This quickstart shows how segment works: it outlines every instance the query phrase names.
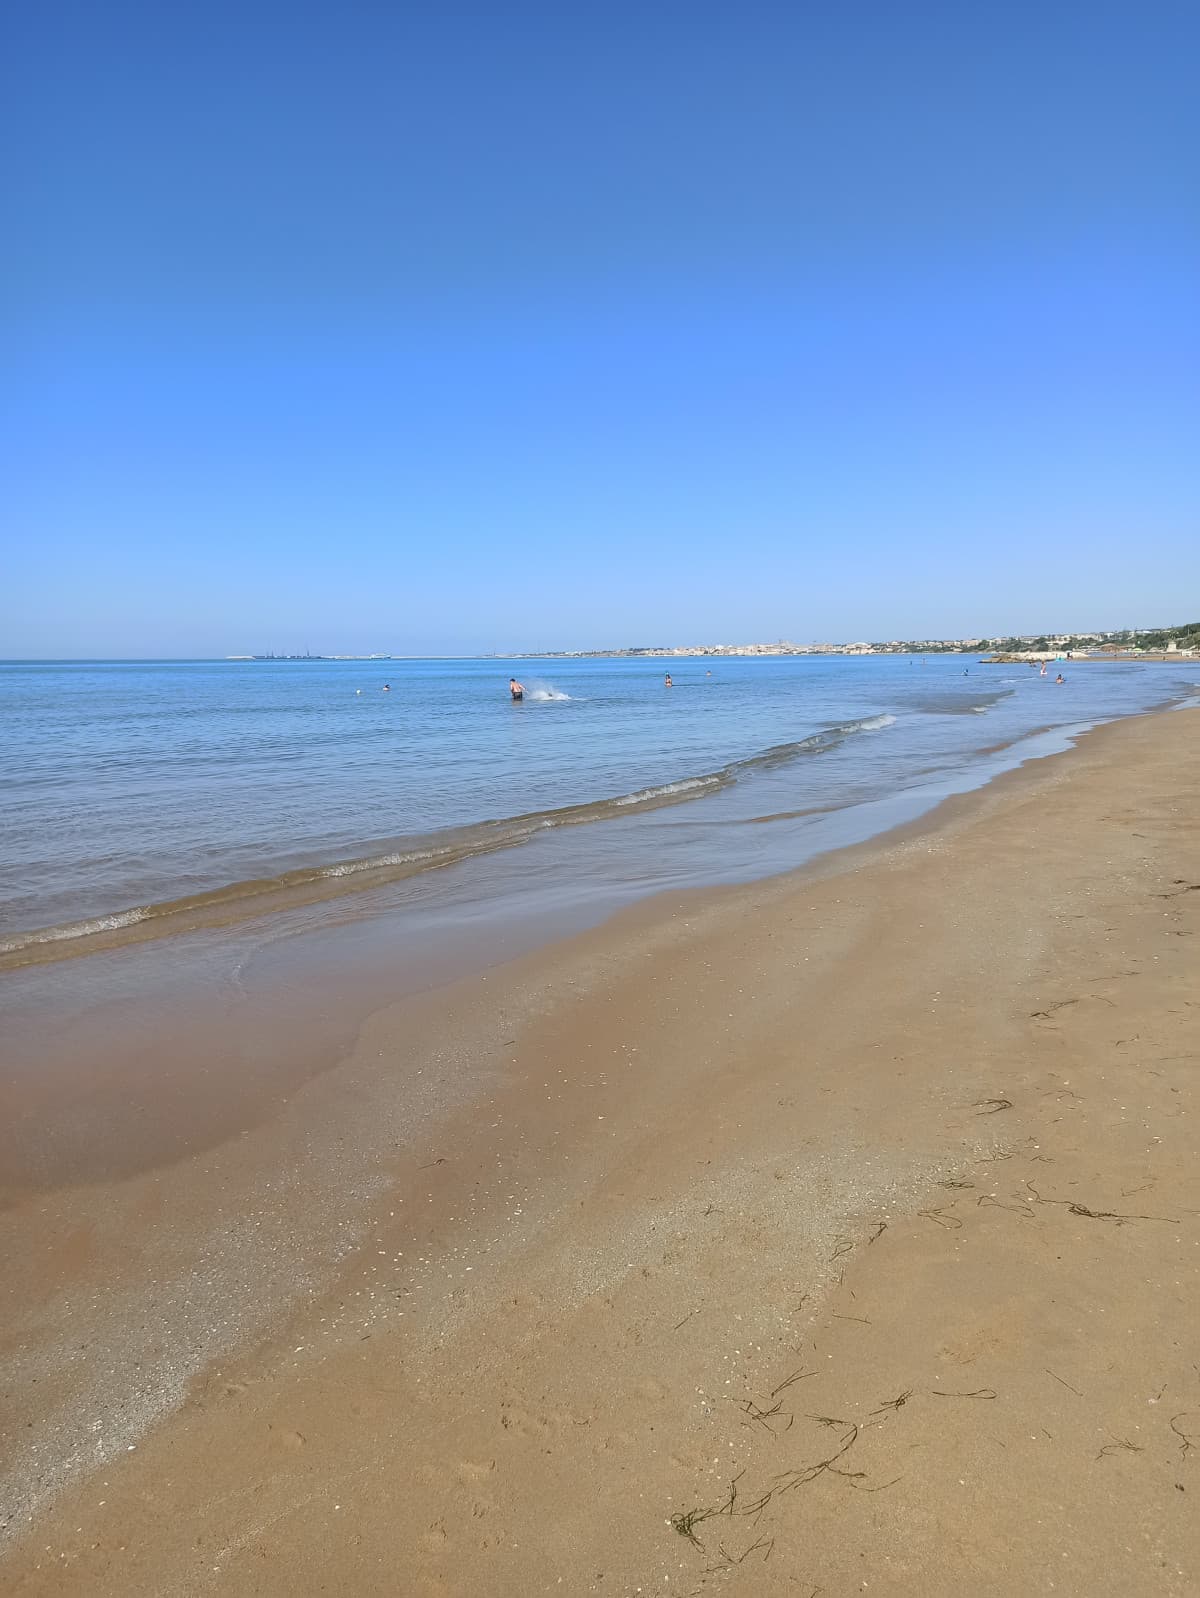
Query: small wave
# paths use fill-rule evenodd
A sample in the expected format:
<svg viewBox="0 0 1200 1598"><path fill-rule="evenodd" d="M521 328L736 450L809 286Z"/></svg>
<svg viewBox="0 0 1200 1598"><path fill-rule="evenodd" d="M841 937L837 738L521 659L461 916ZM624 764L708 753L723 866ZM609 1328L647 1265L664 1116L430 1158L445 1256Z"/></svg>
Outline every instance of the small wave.
<svg viewBox="0 0 1200 1598"><path fill-rule="evenodd" d="M694 793L700 790L710 790L723 785L723 772L718 772L709 775L691 778L648 788L618 798L612 801L615 807L623 808L646 804L653 800Z"/></svg>
<svg viewBox="0 0 1200 1598"><path fill-rule="evenodd" d="M1000 688L993 692L969 694L965 692L961 695L950 693L924 696L911 707L919 713L934 715L961 715L985 712L998 702L1012 696L1014 690Z"/></svg>
<svg viewBox="0 0 1200 1598"><path fill-rule="evenodd" d="M538 702L572 702L572 696L551 684L539 684L534 685L526 690L525 697L527 701Z"/></svg>
<svg viewBox="0 0 1200 1598"><path fill-rule="evenodd" d="M148 908L134 908L82 921L38 930L0 939L0 955L14 953L34 945L62 942L102 933L119 931L149 919L153 912Z"/></svg>
<svg viewBox="0 0 1200 1598"><path fill-rule="evenodd" d="M770 769L804 756L823 752L836 746L851 736L880 731L894 724L897 718L892 714L882 713L853 722L836 725L795 742L773 746L756 754L731 763L727 770L735 774L748 771Z"/></svg>
<svg viewBox="0 0 1200 1598"><path fill-rule="evenodd" d="M373 857L339 863L321 868L316 875L334 879L366 870L385 868L391 866L416 865L437 860L441 854L451 852L449 846L442 850L433 849L396 852Z"/></svg>

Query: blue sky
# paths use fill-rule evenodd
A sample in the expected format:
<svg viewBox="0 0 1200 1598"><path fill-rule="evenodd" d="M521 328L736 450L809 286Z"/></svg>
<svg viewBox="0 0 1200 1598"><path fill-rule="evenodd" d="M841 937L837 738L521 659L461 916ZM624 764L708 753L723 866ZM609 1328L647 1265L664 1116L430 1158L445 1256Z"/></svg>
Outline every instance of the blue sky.
<svg viewBox="0 0 1200 1598"><path fill-rule="evenodd" d="M3 655L185 655L297 648L444 653L633 643L942 635L1179 621L1200 610L1198 101L1193 88L1200 14L1192 4L639 4L63 4L47 0L11 19L4 74L5 322Z"/></svg>

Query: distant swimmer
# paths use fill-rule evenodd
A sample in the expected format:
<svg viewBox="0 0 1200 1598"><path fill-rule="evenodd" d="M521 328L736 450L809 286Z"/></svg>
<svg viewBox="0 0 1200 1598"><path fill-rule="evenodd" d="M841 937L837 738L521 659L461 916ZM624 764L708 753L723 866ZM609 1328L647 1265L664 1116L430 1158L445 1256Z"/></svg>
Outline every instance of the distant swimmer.
<svg viewBox="0 0 1200 1598"><path fill-rule="evenodd" d="M1056 685L1063 684L1065 683L1065 678L1060 672L1055 679Z"/></svg>
<svg viewBox="0 0 1200 1598"><path fill-rule="evenodd" d="M384 692L390 692L390 684L384 684L382 690Z"/></svg>
<svg viewBox="0 0 1200 1598"><path fill-rule="evenodd" d="M670 673L666 673L664 681L664 685L667 689L673 687L672 677Z"/></svg>
<svg viewBox="0 0 1200 1598"><path fill-rule="evenodd" d="M1039 675L1043 677L1047 675L1047 667L1045 662L1042 662L1040 670Z"/></svg>
<svg viewBox="0 0 1200 1598"><path fill-rule="evenodd" d="M511 697L514 702L518 702L523 700L525 690L523 685L513 677L510 680L509 686Z"/></svg>

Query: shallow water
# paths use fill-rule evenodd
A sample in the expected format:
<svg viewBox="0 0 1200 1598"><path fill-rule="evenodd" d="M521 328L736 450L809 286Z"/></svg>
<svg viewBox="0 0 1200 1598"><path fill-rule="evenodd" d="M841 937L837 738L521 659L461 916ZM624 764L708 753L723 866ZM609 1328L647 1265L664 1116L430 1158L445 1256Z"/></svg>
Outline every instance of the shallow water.
<svg viewBox="0 0 1200 1598"><path fill-rule="evenodd" d="M427 878L406 891L428 906L460 897L464 878L437 868L520 847L569 826L568 849L581 877L626 884L718 881L801 863L835 814L961 778L1042 728L1063 728L1149 709L1196 692L1198 664L1065 664L1066 685L1022 667L983 667L971 656L735 660L19 663L1 665L0 948L20 946L35 928L70 936L195 895L228 894L236 884L321 879L331 892L366 869L371 881ZM527 686L523 704L508 700L510 670Z"/></svg>

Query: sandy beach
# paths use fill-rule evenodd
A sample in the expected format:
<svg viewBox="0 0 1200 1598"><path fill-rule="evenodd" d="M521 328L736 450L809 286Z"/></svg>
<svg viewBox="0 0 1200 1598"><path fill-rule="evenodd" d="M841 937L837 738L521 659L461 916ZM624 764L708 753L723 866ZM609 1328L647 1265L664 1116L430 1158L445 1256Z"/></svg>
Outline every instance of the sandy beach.
<svg viewBox="0 0 1200 1598"><path fill-rule="evenodd" d="M204 1096L228 1096L214 1016L209 1073L185 1086L119 1074L88 1098L89 1162L76 1178L47 1157L5 1187L0 1246L7 1264L0 1338L0 1587L22 1598L333 1594L503 1598L544 1593L769 1595L1194 1594L1200 1586L1200 1171L1194 1132L1200 1047L1200 710L1123 720L956 800L914 827L753 886L659 898L592 931L435 991L375 1008L323 1069L283 1083L192 1150L178 1132ZM48 1149L81 1136L49 1086L4 1083L5 1104ZM104 1139L122 1151L104 1175Z"/></svg>

